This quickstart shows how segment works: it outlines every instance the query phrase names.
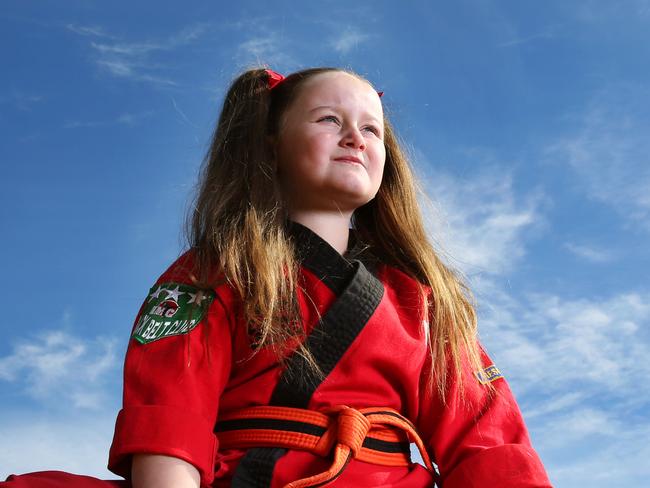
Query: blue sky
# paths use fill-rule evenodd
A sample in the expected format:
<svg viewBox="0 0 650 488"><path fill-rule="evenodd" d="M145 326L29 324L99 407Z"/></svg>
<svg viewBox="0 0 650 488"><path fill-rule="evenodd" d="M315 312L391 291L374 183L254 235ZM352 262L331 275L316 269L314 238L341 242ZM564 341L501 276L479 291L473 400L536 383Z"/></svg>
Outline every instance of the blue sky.
<svg viewBox="0 0 650 488"><path fill-rule="evenodd" d="M650 287L647 279L650 265L650 0L560 2L461 0L454 2L274 2L272 10L257 2L132 2L11 2L0 4L0 50L4 72L0 80L2 271L0 299L4 319L0 324L0 474L56 468L109 478L105 461L120 400L122 358L134 316L151 284L183 247L181 226L226 86L243 68L263 64L285 73L313 65L347 66L368 77L384 93L383 102L407 148L428 197L422 202L432 237L447 260L467 276L478 299L482 340L511 383L526 417L534 443L557 487L647 487L650 452Z"/></svg>

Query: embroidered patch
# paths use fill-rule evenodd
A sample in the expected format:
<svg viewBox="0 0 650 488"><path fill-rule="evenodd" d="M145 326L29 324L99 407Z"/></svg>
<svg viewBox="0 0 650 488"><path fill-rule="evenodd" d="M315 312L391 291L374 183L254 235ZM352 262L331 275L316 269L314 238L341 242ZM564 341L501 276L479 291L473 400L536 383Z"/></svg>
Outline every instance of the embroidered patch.
<svg viewBox="0 0 650 488"><path fill-rule="evenodd" d="M149 343L163 338L187 333L196 327L203 318L215 297L213 290L201 290L188 285L170 282L157 285L151 288L142 312L135 326L132 336L135 340L143 344Z"/></svg>
<svg viewBox="0 0 650 488"><path fill-rule="evenodd" d="M481 371L477 371L476 375L478 379L481 384L486 384L494 381L500 378L503 378L503 375L495 365L492 365L487 367Z"/></svg>

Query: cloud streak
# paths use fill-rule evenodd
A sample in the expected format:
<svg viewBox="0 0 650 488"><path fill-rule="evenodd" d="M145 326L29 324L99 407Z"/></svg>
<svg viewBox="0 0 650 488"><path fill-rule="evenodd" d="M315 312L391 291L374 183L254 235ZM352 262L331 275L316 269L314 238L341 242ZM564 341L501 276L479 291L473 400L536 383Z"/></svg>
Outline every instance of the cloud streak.
<svg viewBox="0 0 650 488"><path fill-rule="evenodd" d="M433 177L424 177L423 184L426 193L433 199L431 204L424 202L425 214L430 233L453 265L467 274L482 272L490 274L500 274L508 272L526 253L524 243L527 234L541 222L541 206L543 198L542 192L532 192L527 198L520 198L516 195L511 174L495 167L471 178L455 177L447 173L438 172Z"/></svg>
<svg viewBox="0 0 650 488"><path fill-rule="evenodd" d="M358 47L363 42L369 39L369 36L355 28L354 30L349 30L345 31L332 40L330 44L334 50L342 54L348 54L352 50Z"/></svg>
<svg viewBox="0 0 650 488"><path fill-rule="evenodd" d="M650 230L650 140L647 136L650 131L650 91L645 87L629 84L611 87L598 93L583 114L578 116L579 129L551 145L545 150L548 160L558 165L566 165L578 176L580 188L592 199L609 205L631 224Z"/></svg>
<svg viewBox="0 0 650 488"><path fill-rule="evenodd" d="M209 30L209 24L202 22L198 22L184 28L178 32L162 40L147 40L136 42L129 42L123 41L107 33L102 26L79 26L68 24L67 29L81 36L95 38L89 45L94 52L93 62L102 70L115 77L165 86L175 86L179 84L164 73L168 70L164 59L167 54L194 42L199 39ZM155 61L154 56L162 57L163 61Z"/></svg>
<svg viewBox="0 0 650 488"><path fill-rule="evenodd" d="M0 96L0 104L9 104L22 111L31 111L34 105L38 103L43 102L44 97L40 95L27 94L19 91L13 91L11 94Z"/></svg>
<svg viewBox="0 0 650 488"><path fill-rule="evenodd" d="M116 373L118 362L115 350L116 340L99 337L91 340L83 340L62 331L45 331L40 334L21 339L14 344L11 352L0 359L0 381L15 384L20 394L26 395L44 404L55 406L63 402L79 409L99 409L107 399L106 382L110 373Z"/></svg>
<svg viewBox="0 0 650 488"><path fill-rule="evenodd" d="M466 273L481 271L480 279L472 279L480 297L479 318L482 341L516 393L538 449L556 486L580 486L588 478L591 486L600 488L614 485L621 479L637 481L641 487L649 472L644 459L650 454L644 433L650 432L650 420L646 412L650 407L650 387L647 382L650 371L650 294L642 289L613 293L608 296L567 298L548 292L521 292L505 289L501 283L512 267L525 257L527 240L545 224L544 210L545 196L539 191L532 197L522 198L517 195L512 177L495 169L483 174L461 179L438 171L433 178L425 178L425 188L436 200L427 217L434 222L432 235L441 240ZM609 253L589 246L567 243L567 250L591 262L606 263L614 257ZM612 464L616 467L610 471L601 468Z"/></svg>
<svg viewBox="0 0 650 488"><path fill-rule="evenodd" d="M556 36L559 26L557 25L552 25L545 28L542 32L524 37L517 37L499 44L498 43L498 47L509 47L518 46L539 40L545 40L552 39Z"/></svg>
<svg viewBox="0 0 650 488"><path fill-rule="evenodd" d="M575 255L581 258L594 263L605 263L613 261L615 259L612 253L586 245L581 245L569 242L564 244L565 248Z"/></svg>
<svg viewBox="0 0 650 488"><path fill-rule="evenodd" d="M98 413L91 415L80 415L51 418L39 411L30 411L17 415L4 412L0 424L0 431L4 432L0 439L0 480L4 480L8 475L45 470L58 470L98 477L104 479L116 479L117 477L106 469L109 448L112 437L116 412Z"/></svg>
<svg viewBox="0 0 650 488"><path fill-rule="evenodd" d="M145 112L135 113L126 112L111 120L97 121L71 121L64 124L62 128L66 129L87 128L121 125L132 127L137 125L142 121L156 113L153 111L143 111Z"/></svg>
<svg viewBox="0 0 650 488"><path fill-rule="evenodd" d="M112 39L116 38L106 33L103 27L95 25L89 26L91 25L82 26L84 25L67 24L66 27L69 30L75 33L83 36L105 38Z"/></svg>

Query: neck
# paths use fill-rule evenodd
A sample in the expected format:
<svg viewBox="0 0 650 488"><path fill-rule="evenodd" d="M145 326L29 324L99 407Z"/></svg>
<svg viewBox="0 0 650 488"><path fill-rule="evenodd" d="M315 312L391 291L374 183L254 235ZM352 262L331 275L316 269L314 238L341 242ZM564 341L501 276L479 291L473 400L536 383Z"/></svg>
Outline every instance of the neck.
<svg viewBox="0 0 650 488"><path fill-rule="evenodd" d="M324 240L342 255L346 252L348 246L349 232L349 226L351 214L347 215L339 212L334 213L330 213L319 211L313 211L302 210L289 212L289 219L293 221L301 224L310 229Z"/></svg>

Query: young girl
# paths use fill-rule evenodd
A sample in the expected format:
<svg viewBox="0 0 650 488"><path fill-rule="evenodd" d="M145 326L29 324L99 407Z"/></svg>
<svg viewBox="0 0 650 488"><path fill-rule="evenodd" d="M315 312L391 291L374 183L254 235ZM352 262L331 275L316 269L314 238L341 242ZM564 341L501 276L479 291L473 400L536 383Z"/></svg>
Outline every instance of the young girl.
<svg viewBox="0 0 650 488"><path fill-rule="evenodd" d="M379 93L362 77L344 70L317 67L286 76L258 68L241 74L229 88L206 161L189 231L191 247L153 285L137 317L126 356L123 409L119 412L108 467L130 482L109 482L52 471L14 477L5 487L39 486L230 487L393 487L397 488L550 487L550 482L531 444L521 415L507 383L477 342L475 312L464 284L438 259L425 234L410 167L384 114ZM418 448L424 465L410 462L410 443Z"/></svg>

